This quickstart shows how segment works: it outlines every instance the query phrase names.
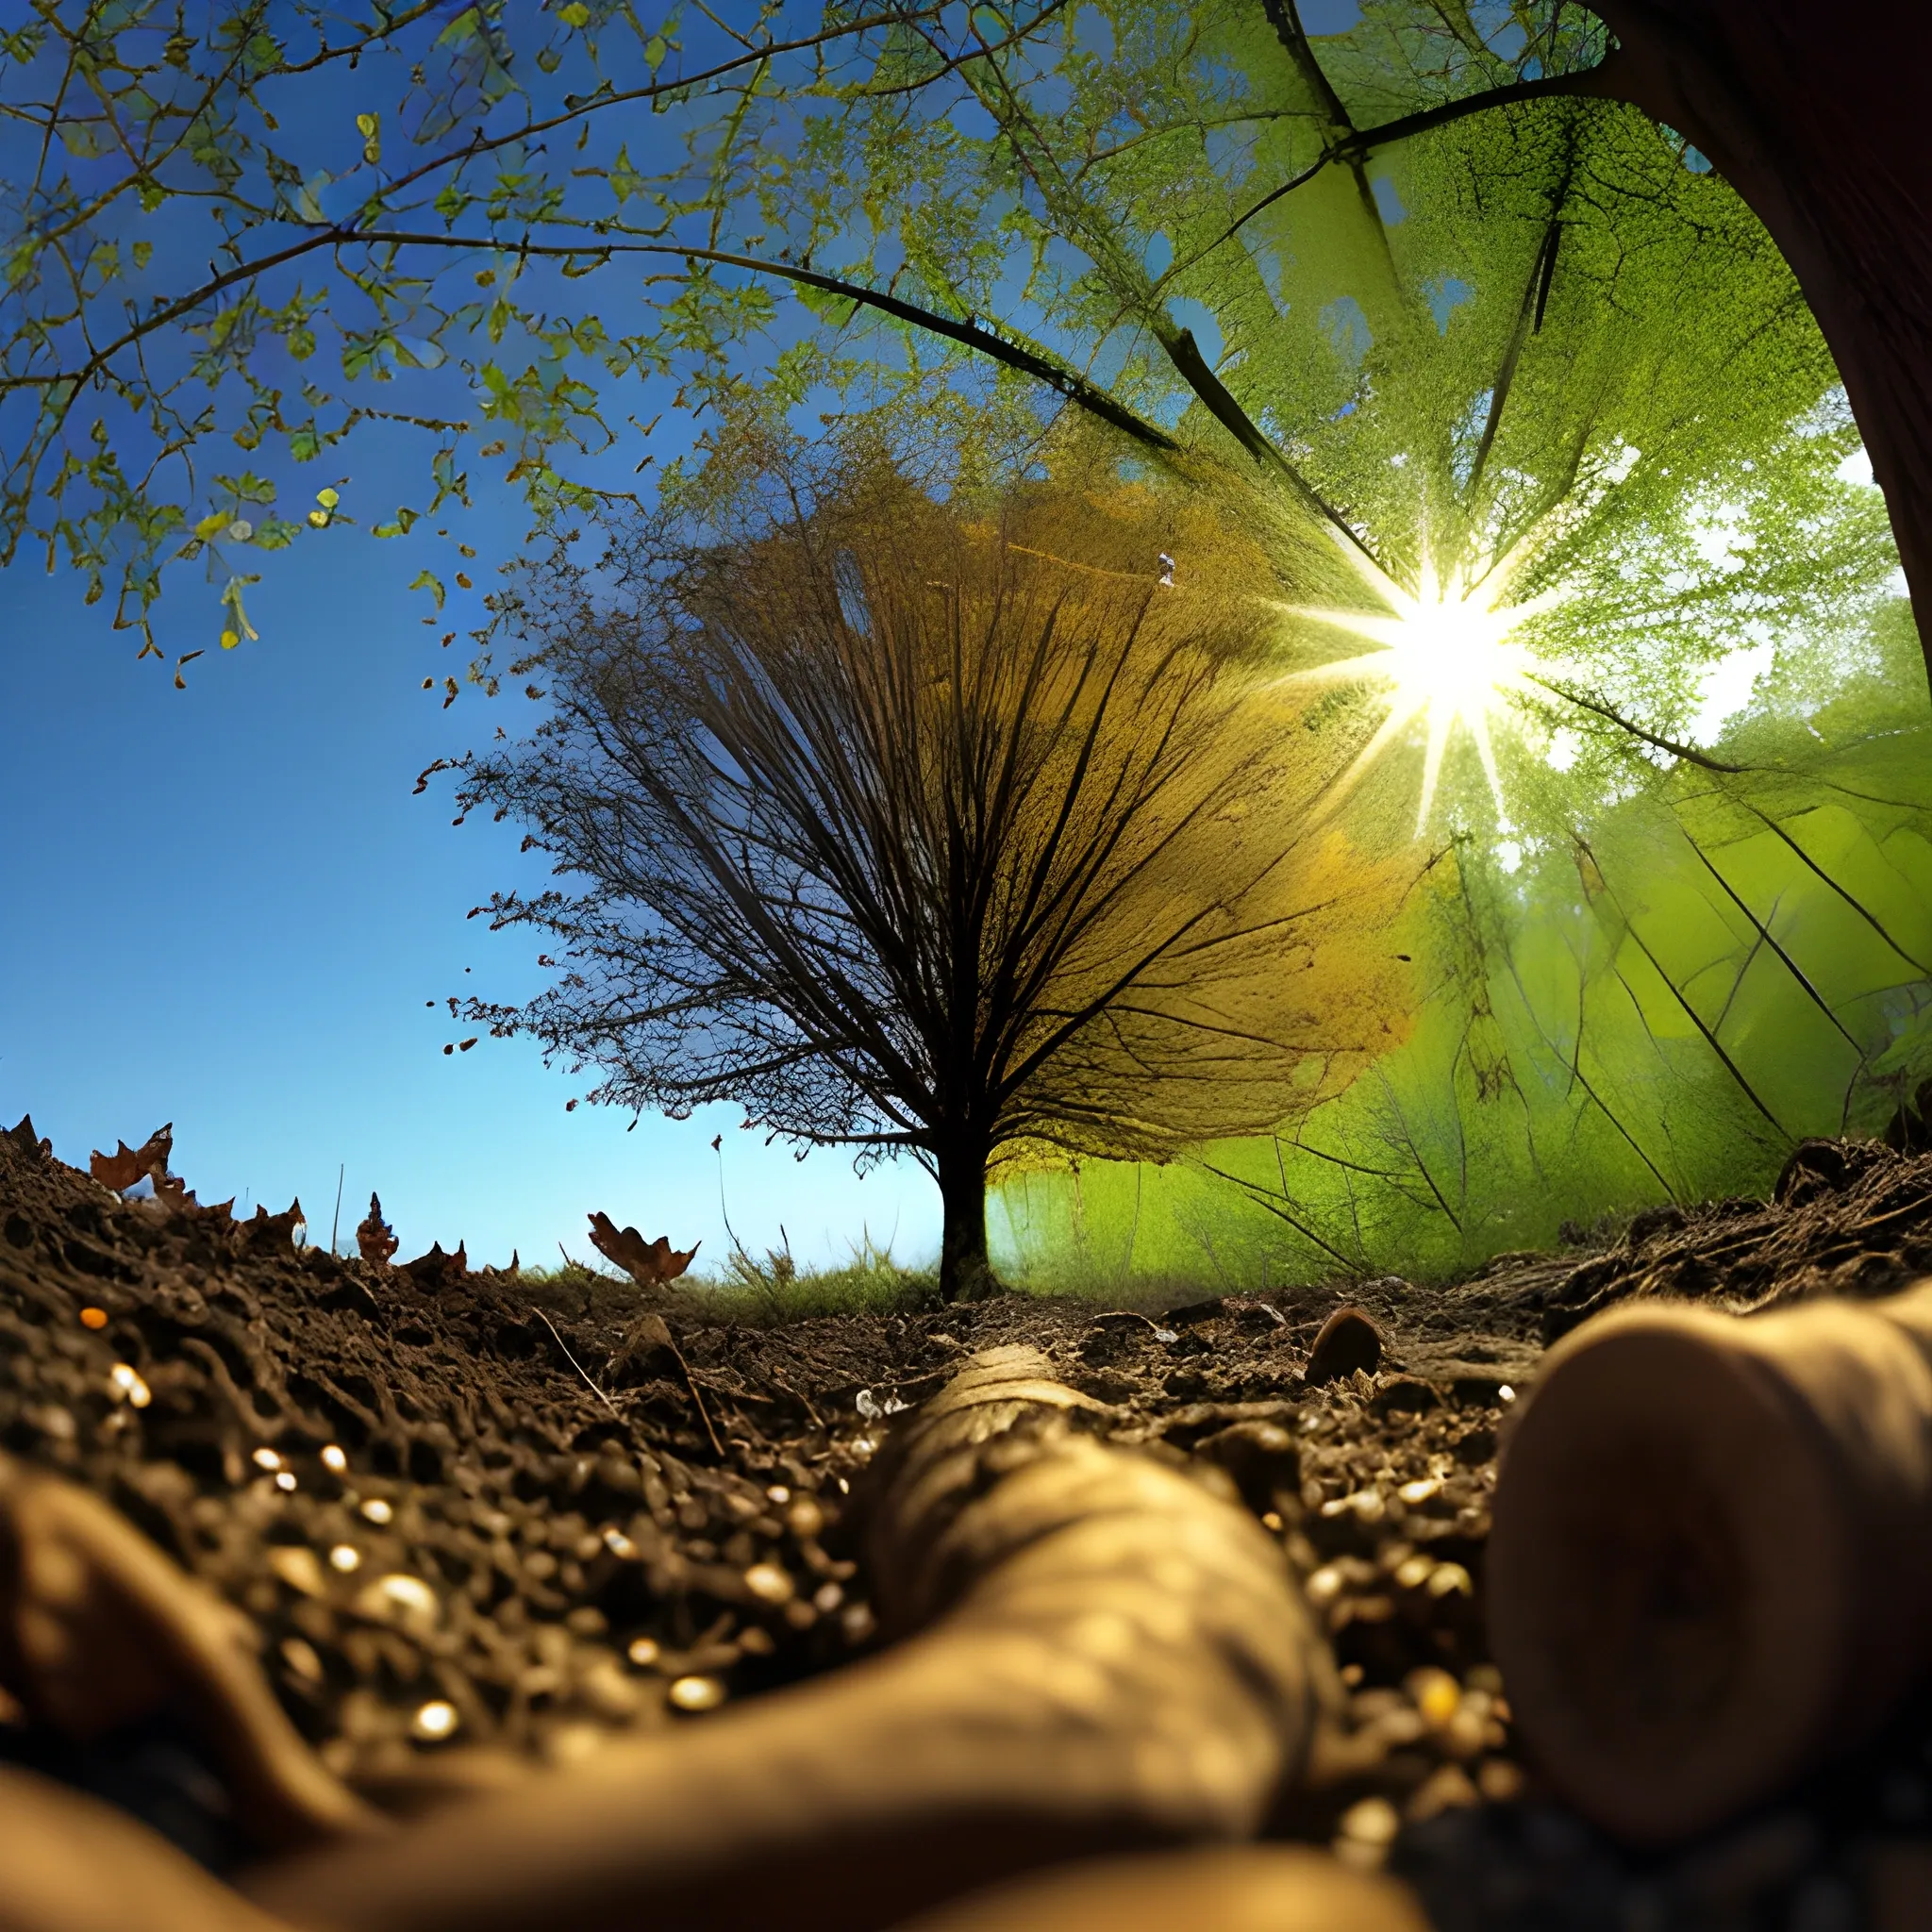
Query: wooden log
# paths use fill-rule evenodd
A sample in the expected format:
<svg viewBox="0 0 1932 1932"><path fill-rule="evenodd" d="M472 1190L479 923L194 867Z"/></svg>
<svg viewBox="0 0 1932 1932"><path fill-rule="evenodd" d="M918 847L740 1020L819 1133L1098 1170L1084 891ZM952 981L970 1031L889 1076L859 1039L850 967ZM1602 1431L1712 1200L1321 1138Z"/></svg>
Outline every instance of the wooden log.
<svg viewBox="0 0 1932 1932"><path fill-rule="evenodd" d="M501 1796L468 1801L391 1835L272 1868L248 1882L258 1902L298 1925L341 1932L507 1932L649 1925L657 1932L783 1924L790 1932L874 1932L974 1888L1075 1857L1252 1836L1284 1783L1300 1775L1321 1713L1337 1696L1333 1669L1274 1542L1250 1517L1175 1470L1074 1432L1067 1419L1091 1402L1054 1382L1043 1357L1023 1348L986 1355L895 1433L883 1452L870 1542L885 1621L904 1641L874 1658L665 1735L625 1744Z"/></svg>
<svg viewBox="0 0 1932 1932"><path fill-rule="evenodd" d="M1351 1871L1328 1855L1307 1847L1272 1845L1223 1847L1082 1862L1004 1885L923 1916L898 1932L1427 1932L1428 1922L1407 1889L1391 1880Z"/></svg>
<svg viewBox="0 0 1932 1932"><path fill-rule="evenodd" d="M1551 1781L1585 1814L1627 1842L1658 1845L1690 1837L1742 1811L1869 1735L1932 1662L1932 1281L1881 1303L1819 1302L1743 1320L1691 1307L1620 1309L1581 1326L1551 1352L1504 1442L1486 1570L1491 1639L1523 1737Z"/></svg>

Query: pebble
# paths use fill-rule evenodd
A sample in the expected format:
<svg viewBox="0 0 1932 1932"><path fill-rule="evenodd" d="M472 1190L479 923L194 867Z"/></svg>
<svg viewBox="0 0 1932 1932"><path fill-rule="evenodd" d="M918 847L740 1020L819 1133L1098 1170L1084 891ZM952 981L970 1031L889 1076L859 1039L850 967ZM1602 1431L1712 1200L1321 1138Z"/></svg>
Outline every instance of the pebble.
<svg viewBox="0 0 1932 1932"><path fill-rule="evenodd" d="M326 1592L326 1579L320 1560L313 1550L305 1545L273 1545L266 1552L267 1565L280 1580L308 1597L323 1597Z"/></svg>
<svg viewBox="0 0 1932 1932"><path fill-rule="evenodd" d="M1334 1310L1316 1336L1304 1374L1305 1381L1311 1387L1338 1380L1357 1372L1374 1374L1380 1364L1383 1349L1381 1335L1374 1321L1361 1308L1346 1307Z"/></svg>
<svg viewBox="0 0 1932 1932"><path fill-rule="evenodd" d="M336 1571L345 1574L354 1572L361 1562L360 1553L351 1544L336 1544L329 1552L329 1562Z"/></svg>
<svg viewBox="0 0 1932 1932"><path fill-rule="evenodd" d="M340 1475L345 1473L348 1465L345 1452L338 1445L331 1443L322 1449L320 1458L324 1465L330 1473Z"/></svg>
<svg viewBox="0 0 1932 1932"><path fill-rule="evenodd" d="M109 1381L117 1395L123 1397L135 1408L145 1408L152 1400L150 1388L131 1366L117 1362L110 1371Z"/></svg>
<svg viewBox="0 0 1932 1932"><path fill-rule="evenodd" d="M379 1497L367 1499L360 1505L360 1512L367 1521L379 1525L384 1525L392 1522L393 1512L391 1503Z"/></svg>
<svg viewBox="0 0 1932 1932"><path fill-rule="evenodd" d="M778 1565L772 1563L755 1564L743 1572L743 1581L748 1591L760 1602L774 1605L788 1604L796 1592L791 1577Z"/></svg>
<svg viewBox="0 0 1932 1932"><path fill-rule="evenodd" d="M726 1696L725 1686L720 1678L708 1675L686 1675L672 1681L667 1694L672 1705L681 1710L693 1713L708 1711L721 1706Z"/></svg>
<svg viewBox="0 0 1932 1932"><path fill-rule="evenodd" d="M410 1726L412 1735L421 1740L432 1741L443 1740L453 1734L458 1725L458 1714L453 1704L443 1700L433 1700L419 1707L413 1716Z"/></svg>

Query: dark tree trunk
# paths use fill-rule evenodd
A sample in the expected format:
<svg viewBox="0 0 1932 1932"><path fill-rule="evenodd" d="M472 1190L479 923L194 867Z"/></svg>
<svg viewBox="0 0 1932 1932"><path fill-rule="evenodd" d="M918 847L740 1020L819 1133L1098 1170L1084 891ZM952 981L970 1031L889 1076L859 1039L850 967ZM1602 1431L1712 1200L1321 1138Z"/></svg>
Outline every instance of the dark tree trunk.
<svg viewBox="0 0 1932 1932"><path fill-rule="evenodd" d="M941 1152L938 1161L942 1205L942 1237L940 1271L941 1294L945 1301L974 1300L991 1291L994 1286L988 1258L986 1223L986 1155L984 1150L968 1147Z"/></svg>
<svg viewBox="0 0 1932 1932"><path fill-rule="evenodd" d="M1932 661L1932 5L1926 0L1866 0L1853 8L1820 7L1815 0L1588 0L1621 42L1604 73L1607 89L1693 141L1755 210L1790 262L1833 352L1888 507L1930 665Z"/></svg>

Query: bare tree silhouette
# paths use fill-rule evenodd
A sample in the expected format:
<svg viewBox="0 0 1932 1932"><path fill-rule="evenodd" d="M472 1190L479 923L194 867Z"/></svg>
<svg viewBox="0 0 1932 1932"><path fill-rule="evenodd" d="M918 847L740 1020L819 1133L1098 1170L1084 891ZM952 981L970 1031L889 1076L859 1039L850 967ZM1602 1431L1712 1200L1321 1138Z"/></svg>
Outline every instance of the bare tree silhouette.
<svg viewBox="0 0 1932 1932"><path fill-rule="evenodd" d="M554 711L531 738L461 761L460 806L514 817L584 890L492 897L492 925L531 924L562 941L558 982L521 1008L474 1001L470 1016L605 1073L593 1101L678 1114L723 1098L794 1142L856 1146L862 1161L904 1149L932 1173L942 1193L941 1290L952 1298L989 1282L985 1203L989 1167L1046 1151L1165 1158L1204 1137L1269 1127L1321 1097L1390 1040L1398 1000L1385 947L1326 943L1364 928L1373 874L1287 807L1295 791L1288 732L1239 670L1265 613L1259 552L1193 508L1133 490L1021 489L990 505L941 504L883 459L818 467L759 442L728 495L619 522L596 573L558 553L534 568L514 603L526 673L544 678Z"/></svg>

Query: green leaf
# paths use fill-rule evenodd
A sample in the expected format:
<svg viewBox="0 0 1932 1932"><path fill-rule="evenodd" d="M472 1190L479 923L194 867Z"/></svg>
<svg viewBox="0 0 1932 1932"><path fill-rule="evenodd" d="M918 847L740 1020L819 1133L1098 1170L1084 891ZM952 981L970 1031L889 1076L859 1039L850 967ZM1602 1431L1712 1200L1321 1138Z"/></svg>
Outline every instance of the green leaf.
<svg viewBox="0 0 1932 1932"><path fill-rule="evenodd" d="M444 585L429 569L424 568L407 588L411 591L426 589L432 592L435 609L440 612L444 605L446 593Z"/></svg>

